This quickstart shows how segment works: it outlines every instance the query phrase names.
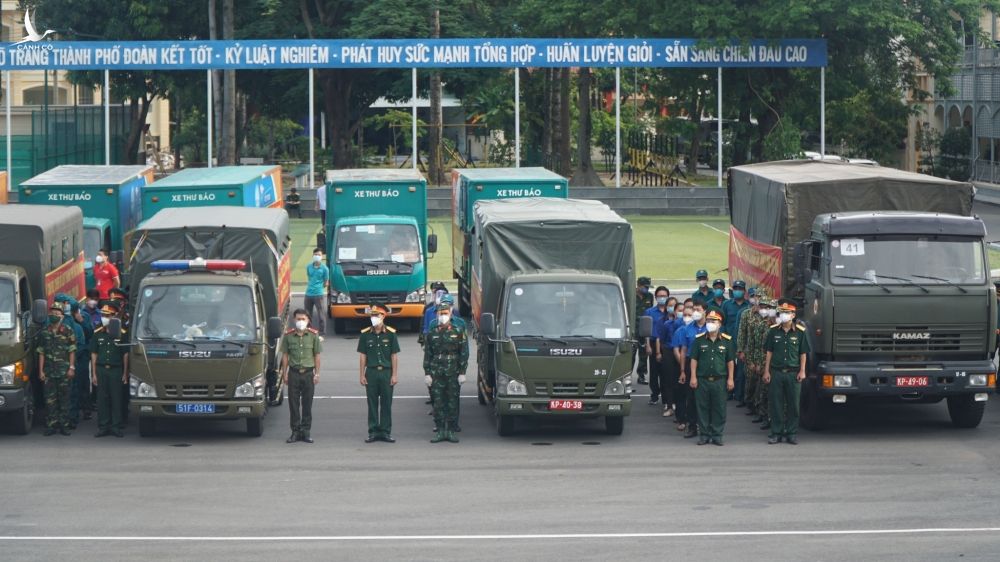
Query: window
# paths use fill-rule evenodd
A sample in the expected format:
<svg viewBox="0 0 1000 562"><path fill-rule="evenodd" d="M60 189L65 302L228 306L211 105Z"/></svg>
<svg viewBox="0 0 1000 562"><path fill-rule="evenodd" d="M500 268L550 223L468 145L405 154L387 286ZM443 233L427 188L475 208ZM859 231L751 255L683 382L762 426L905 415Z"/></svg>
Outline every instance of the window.
<svg viewBox="0 0 1000 562"><path fill-rule="evenodd" d="M68 237L62 238L62 258L60 264L65 263L70 259L70 242Z"/></svg>
<svg viewBox="0 0 1000 562"><path fill-rule="evenodd" d="M87 86L77 86L76 93L77 104L82 105L94 105L94 89Z"/></svg>
<svg viewBox="0 0 1000 562"><path fill-rule="evenodd" d="M831 276L835 284L928 285L953 284L981 284L987 281L981 240L950 236L923 236L919 237L886 235L836 239L831 242Z"/></svg>
<svg viewBox="0 0 1000 562"><path fill-rule="evenodd" d="M48 97L48 103L52 105L68 105L68 93L66 89L61 87L47 86L42 85L25 89L23 92L23 105L45 105L46 93Z"/></svg>

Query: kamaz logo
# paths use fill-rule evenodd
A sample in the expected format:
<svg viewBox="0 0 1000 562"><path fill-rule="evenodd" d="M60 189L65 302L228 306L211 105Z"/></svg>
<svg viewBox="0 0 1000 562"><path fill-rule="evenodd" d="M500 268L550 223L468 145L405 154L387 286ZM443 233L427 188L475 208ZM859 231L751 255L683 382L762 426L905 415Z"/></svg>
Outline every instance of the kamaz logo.
<svg viewBox="0 0 1000 562"><path fill-rule="evenodd" d="M550 355L557 356L583 356L583 349L559 348L555 348L549 350Z"/></svg>
<svg viewBox="0 0 1000 562"><path fill-rule="evenodd" d="M178 352L178 358L212 358L212 351L198 351L182 350Z"/></svg>
<svg viewBox="0 0 1000 562"><path fill-rule="evenodd" d="M929 340L932 335L928 332L893 332L893 340Z"/></svg>
<svg viewBox="0 0 1000 562"><path fill-rule="evenodd" d="M366 274L370 276L377 275L389 275L390 271L383 269L377 269L373 270L367 270Z"/></svg>

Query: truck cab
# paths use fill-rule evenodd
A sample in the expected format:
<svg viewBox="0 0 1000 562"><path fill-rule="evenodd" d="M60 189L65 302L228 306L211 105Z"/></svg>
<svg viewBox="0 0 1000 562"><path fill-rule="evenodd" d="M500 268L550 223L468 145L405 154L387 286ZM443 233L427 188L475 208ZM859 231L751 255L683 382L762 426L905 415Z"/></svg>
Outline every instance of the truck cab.
<svg viewBox="0 0 1000 562"><path fill-rule="evenodd" d="M892 212L823 213L815 218L810 238L797 244L794 255L796 284L802 288L800 318L806 322L813 352L802 400L802 424L808 428L821 427L831 405L857 401L936 402L946 398L951 419L957 427L974 427L979 424L997 373L991 359L997 320L996 292L990 280L988 261L984 242L985 226L979 218L938 213Z"/></svg>
<svg viewBox="0 0 1000 562"><path fill-rule="evenodd" d="M130 409L138 417L140 435L147 436L154 433L157 420L184 418L245 419L248 436L261 436L268 406L267 385L268 355L278 344L284 325L279 317L266 318L262 285L256 275L246 270L246 263L238 260L161 260L151 263L152 272L142 279L133 308L129 362Z"/></svg>
<svg viewBox="0 0 1000 562"><path fill-rule="evenodd" d="M83 248L85 259L84 265L85 269L85 283L88 290L94 288L96 284L93 271L93 259L99 250L112 247L111 223L108 219L89 217L83 217ZM109 257L121 273L123 268L121 251L113 251Z"/></svg>
<svg viewBox="0 0 1000 562"><path fill-rule="evenodd" d="M31 377L36 365L36 354L33 348L34 337L38 324L45 320L45 301L41 305L41 311L32 311L32 296L25 270L19 267L0 265L0 415L15 434L27 434L33 424L35 400L31 386Z"/></svg>

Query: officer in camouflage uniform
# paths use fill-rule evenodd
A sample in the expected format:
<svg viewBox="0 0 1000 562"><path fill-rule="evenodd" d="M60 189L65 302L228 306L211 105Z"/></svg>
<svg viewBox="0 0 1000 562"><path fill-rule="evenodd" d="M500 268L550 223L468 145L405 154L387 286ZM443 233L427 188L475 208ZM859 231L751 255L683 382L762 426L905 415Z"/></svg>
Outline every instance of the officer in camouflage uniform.
<svg viewBox="0 0 1000 562"><path fill-rule="evenodd" d="M466 381L465 372L468 366L469 350L468 339L464 327L452 322L452 308L450 304L443 303L438 306L438 317L427 334L424 347L424 359L425 381L431 389L433 399L435 423L438 430L431 443L438 443L446 440L455 443L459 441L453 428L457 423L458 405L461 385Z"/></svg>
<svg viewBox="0 0 1000 562"><path fill-rule="evenodd" d="M643 316L648 309L655 305L654 296L650 291L651 281L650 277L642 276L637 279L635 307L635 319L633 328L634 333L638 333L638 326L639 318ZM647 350L648 344L644 341L639 343L637 353L639 361L636 371L638 377L637 384L647 384L648 360L649 350ZM633 361L634 363L636 353L633 353Z"/></svg>
<svg viewBox="0 0 1000 562"><path fill-rule="evenodd" d="M756 348L762 361L753 404L756 416L751 422L756 423L761 423L760 430L766 430L771 428L769 389L769 382L765 381L763 377L764 362L766 358L766 348L767 334L775 320L777 301L773 299L761 300L759 313L764 323L755 325L751 336L750 345Z"/></svg>
<svg viewBox="0 0 1000 562"><path fill-rule="evenodd" d="M63 435L69 435L69 387L75 375L76 337L73 330L62 324L63 316L63 307L57 303L50 307L47 327L38 335L39 379L43 383L47 410L47 417L45 435L49 436L58 431Z"/></svg>
<svg viewBox="0 0 1000 562"><path fill-rule="evenodd" d="M454 297L450 294L445 293L441 298L439 304L445 304L452 307L452 312L450 316L450 322L458 329L466 332L466 323L458 314L454 301ZM459 424L460 404L460 399L455 405L452 418L449 422L449 430L455 433L461 432L461 428ZM437 326L438 322L439 311L436 304L434 310L434 317L428 325L428 330L432 329ZM435 419L435 424L432 431L437 434L439 429ZM433 404L433 396L431 396L430 404ZM432 388L428 387L429 394ZM433 415L433 406L430 414Z"/></svg>
<svg viewBox="0 0 1000 562"><path fill-rule="evenodd" d="M357 349L360 355L360 382L366 389L368 412L368 436L364 442L369 443L379 440L390 443L395 443L395 439L391 436L391 406L394 387L397 383L398 354L400 349L395 329L385 324L384 320L390 311L383 305L373 304L370 308L372 326L362 330Z"/></svg>
<svg viewBox="0 0 1000 562"><path fill-rule="evenodd" d="M739 327L737 333L737 343L738 357L746 365L746 385L744 397L740 398L748 405L748 415L756 416L753 422L759 424L761 414L758 405L764 358L763 344L769 324L769 319L766 312L770 304L764 291L756 291L755 297L757 304L753 305L741 314Z"/></svg>
<svg viewBox="0 0 1000 562"><path fill-rule="evenodd" d="M120 339L113 338L107 330L108 321L119 313L117 309L110 301L101 310L101 326L95 330L89 344L89 349L91 360L91 381L97 390L98 422L98 431L94 437L101 437L112 435L123 437L122 395L118 391L121 380L126 380L128 348L120 344Z"/></svg>

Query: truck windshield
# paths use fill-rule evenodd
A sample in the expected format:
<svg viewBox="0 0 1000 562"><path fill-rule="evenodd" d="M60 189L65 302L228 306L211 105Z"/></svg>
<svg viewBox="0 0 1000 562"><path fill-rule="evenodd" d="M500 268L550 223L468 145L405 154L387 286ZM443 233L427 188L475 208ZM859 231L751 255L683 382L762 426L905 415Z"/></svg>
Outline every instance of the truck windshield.
<svg viewBox="0 0 1000 562"><path fill-rule="evenodd" d="M834 239L830 242L831 277L834 284L843 285L877 283L883 285L944 285L985 284L986 276L981 240L964 237L930 236L872 236Z"/></svg>
<svg viewBox="0 0 1000 562"><path fill-rule="evenodd" d="M421 251L416 229L413 225L397 224L367 224L343 226L338 229L336 241L336 257L338 263L349 262L391 262L413 264L421 261Z"/></svg>
<svg viewBox="0 0 1000 562"><path fill-rule="evenodd" d="M15 305L15 293L13 283L8 280L0 280L0 330L9 330L14 328L16 323L15 312L16 312Z"/></svg>
<svg viewBox="0 0 1000 562"><path fill-rule="evenodd" d="M249 287L226 285L155 285L144 288L140 294L135 321L138 339L212 340L250 340L254 338L256 327L252 295Z"/></svg>
<svg viewBox="0 0 1000 562"><path fill-rule="evenodd" d="M510 337L532 336L558 338L570 336L616 339L626 337L625 312L621 292L616 285L597 283L519 283L512 286L509 293L506 315L506 334Z"/></svg>
<svg viewBox="0 0 1000 562"><path fill-rule="evenodd" d="M102 246L102 234L100 229L94 228L85 228L83 231L83 243L84 255L87 260L93 260Z"/></svg>

